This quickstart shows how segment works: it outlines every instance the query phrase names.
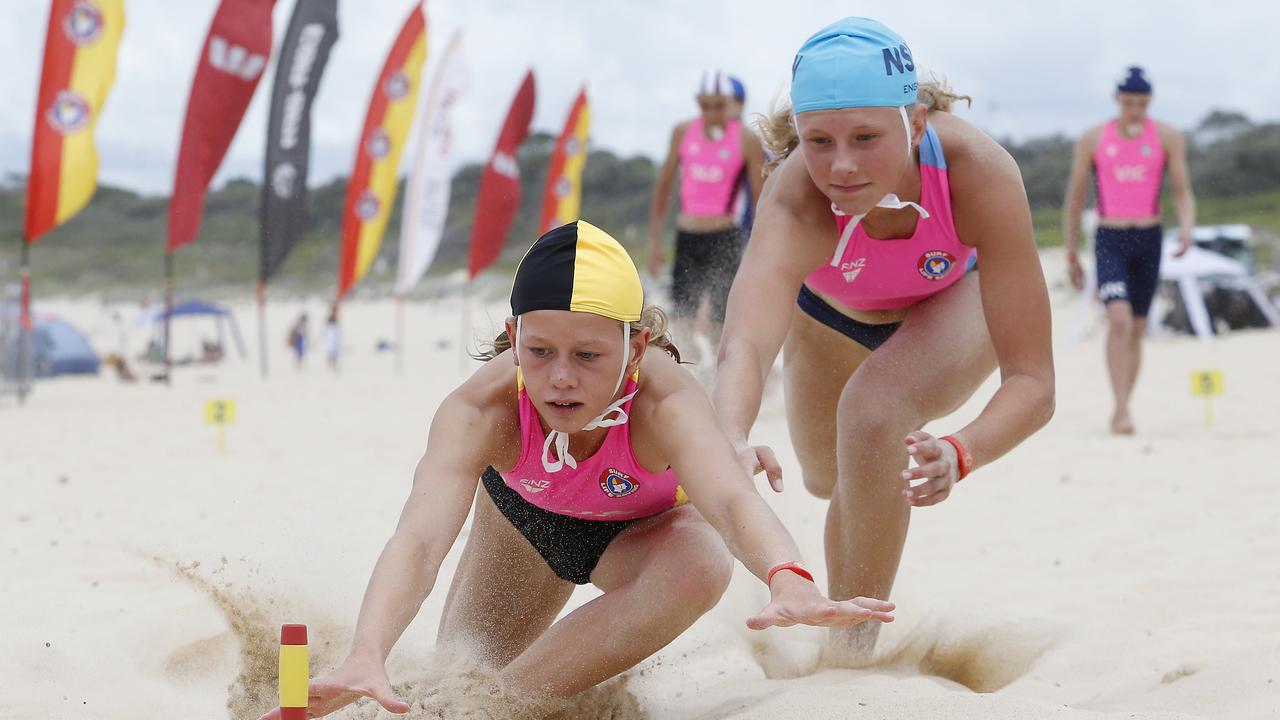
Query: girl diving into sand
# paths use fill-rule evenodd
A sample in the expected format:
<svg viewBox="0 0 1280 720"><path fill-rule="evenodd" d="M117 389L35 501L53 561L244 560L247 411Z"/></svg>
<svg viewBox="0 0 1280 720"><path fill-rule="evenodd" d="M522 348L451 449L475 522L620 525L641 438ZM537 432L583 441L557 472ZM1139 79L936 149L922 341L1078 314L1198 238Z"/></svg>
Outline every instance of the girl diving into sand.
<svg viewBox="0 0 1280 720"><path fill-rule="evenodd" d="M511 295L512 314L481 367L439 406L398 525L376 564L360 610L351 651L339 667L311 682L308 716L324 716L366 695L397 714L411 708L392 691L385 665L386 657L435 585L439 566L457 537L475 500L474 520L441 617L439 643L472 652L478 661L497 669L511 693L528 698L569 698L637 664L669 643L718 602L731 576L730 552L769 587L770 602L746 622L753 629L796 624L839 626L892 621L893 603L860 597L834 603L819 591L802 565L797 545L755 489L718 424L709 400L695 379L678 364L661 312L644 306L639 274L622 246L600 229L580 220L551 231L534 243L517 268ZM593 583L603 593L555 622L576 584Z"/></svg>

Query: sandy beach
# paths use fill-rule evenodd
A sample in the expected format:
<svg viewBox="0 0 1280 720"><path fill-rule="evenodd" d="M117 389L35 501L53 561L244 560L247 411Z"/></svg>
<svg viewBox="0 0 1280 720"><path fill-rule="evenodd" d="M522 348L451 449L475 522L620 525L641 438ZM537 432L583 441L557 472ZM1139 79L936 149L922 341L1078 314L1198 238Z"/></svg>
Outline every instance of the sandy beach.
<svg viewBox="0 0 1280 720"><path fill-rule="evenodd" d="M941 506L916 510L894 593L899 620L883 630L877 662L854 670L821 664L822 632L805 628L753 633L743 620L766 600L766 588L740 567L721 604L660 654L585 699L563 716L698 720L741 718L1222 718L1280 718L1280 510L1271 451L1280 435L1280 331L1237 332L1211 342L1164 334L1149 341L1134 401L1136 437L1107 434L1110 401L1098 324L1076 344L1066 341L1077 298L1064 287L1061 256L1050 252L1043 258L1054 299L1058 411L1049 426L1006 457L974 474ZM42 381L23 409L10 397L0 398L0 579L0 719L255 718L274 704L276 632L283 621L311 627L312 672L318 675L345 653L369 571L399 515L434 409L475 363L459 359L460 300L409 303L404 373L374 345L394 333L391 301L354 301L344 309L344 367L332 374L317 351L297 370L283 345L288 325L305 303L280 301L269 308L270 379L259 377L254 307L249 296L233 304L251 356L212 366L178 368L173 386L121 383L106 368L100 377ZM393 684L458 710L472 707L462 694L485 679L439 678L449 668L432 655L436 626L461 540L446 561L439 584L389 662ZM775 447L791 482L781 496L760 485L824 581L821 536L825 504L805 493L787 433L780 388L773 388L752 439ZM37 310L64 316L86 330L100 354L120 343L110 307L94 300L46 300L42 288ZM1203 400L1190 396L1190 373L1219 368L1226 382L1207 427ZM203 403L210 398L234 398L238 415L219 450L217 431L203 422ZM952 431L976 416L998 382L993 377L971 402L927 430ZM505 312L500 301L472 311L476 337L490 335ZM195 324L178 329L177 348L213 331ZM319 340L324 304L308 302L313 340ZM129 351L145 347L145 329L129 328ZM362 706L346 717L391 717ZM576 592L571 607L594 596L587 587Z"/></svg>

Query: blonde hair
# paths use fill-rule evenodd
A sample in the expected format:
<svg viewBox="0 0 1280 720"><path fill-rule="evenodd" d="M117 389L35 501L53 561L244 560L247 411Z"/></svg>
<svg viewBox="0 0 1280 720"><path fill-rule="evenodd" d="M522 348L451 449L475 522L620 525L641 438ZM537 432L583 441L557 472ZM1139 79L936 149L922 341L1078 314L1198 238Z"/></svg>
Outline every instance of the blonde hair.
<svg viewBox="0 0 1280 720"><path fill-rule="evenodd" d="M629 324L629 332L632 337L636 335L643 329L647 327L650 331L649 345L655 346L666 352L678 362L682 362L680 352L671 339L669 331L669 320L665 312L656 306L645 306L638 321ZM512 341L504 328L492 342L486 343L475 353L470 354L475 360L488 361L512 347Z"/></svg>
<svg viewBox="0 0 1280 720"><path fill-rule="evenodd" d="M756 115L756 127L762 137L765 147L773 156L764 169L766 175L779 165L798 145L798 136L790 101L780 100L775 102L773 110L767 115ZM927 81L919 83L916 104L923 104L929 112L950 112L957 101L964 100L971 106L973 101L970 96L956 94L946 80L934 77ZM914 104L908 111L914 110Z"/></svg>

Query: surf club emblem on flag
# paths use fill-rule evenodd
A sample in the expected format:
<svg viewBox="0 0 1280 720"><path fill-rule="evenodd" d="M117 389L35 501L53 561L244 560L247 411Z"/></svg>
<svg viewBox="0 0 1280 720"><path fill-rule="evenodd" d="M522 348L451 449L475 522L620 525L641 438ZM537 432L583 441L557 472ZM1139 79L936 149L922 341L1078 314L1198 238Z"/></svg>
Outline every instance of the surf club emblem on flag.
<svg viewBox="0 0 1280 720"><path fill-rule="evenodd" d="M78 47L86 47L96 42L101 35L103 24L102 12L93 3L82 1L73 6L71 10L64 19L64 29L69 39Z"/></svg>
<svg viewBox="0 0 1280 720"><path fill-rule="evenodd" d="M83 129L89 123L91 112L88 104L83 96L73 90L65 90L58 93L56 100L47 113L47 121L58 132L63 135L67 135Z"/></svg>
<svg viewBox="0 0 1280 720"><path fill-rule="evenodd" d="M924 253L919 259L918 264L919 273L926 279L934 281L943 279L955 265L955 257L945 251L937 250Z"/></svg>
<svg viewBox="0 0 1280 720"><path fill-rule="evenodd" d="M628 475L614 468L608 468L602 475L599 483L602 490L606 495L612 498L621 498L636 492L639 488L639 483Z"/></svg>

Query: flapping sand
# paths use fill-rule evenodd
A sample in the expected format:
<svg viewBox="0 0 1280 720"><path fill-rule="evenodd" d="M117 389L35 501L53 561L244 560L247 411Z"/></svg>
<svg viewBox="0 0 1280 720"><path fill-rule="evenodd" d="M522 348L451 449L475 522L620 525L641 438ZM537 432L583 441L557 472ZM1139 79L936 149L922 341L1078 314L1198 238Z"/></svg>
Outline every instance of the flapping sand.
<svg viewBox="0 0 1280 720"><path fill-rule="evenodd" d="M1051 425L1008 457L967 479L944 505L916 511L895 593L899 620L882 633L878 661L859 670L828 667L821 660L822 632L803 628L753 634L742 623L767 597L762 585L740 568L722 603L658 656L560 711L557 717L670 718L1270 718L1280 716L1280 511L1274 450L1280 435L1280 332L1240 332L1210 344L1181 336L1152 339L1135 400L1136 438L1108 436L1109 397L1098 331L1073 346L1064 342L1075 300L1054 288L1059 409ZM433 410L461 376L457 300L409 305L405 374L373 346L393 333L393 306L387 302L351 303L344 314L345 367L334 376L315 355L300 372L286 356L282 338L302 304L282 302L271 307L272 376L264 383L254 359L178 369L173 387L122 384L110 376L42 382L26 408L0 398L0 718L253 718L274 704L276 631L283 621L310 625L313 673L342 658L369 572L399 513ZM391 680L423 717L510 717L516 712L489 675L457 658L431 654L444 588L430 598L391 659ZM799 540L810 564L820 567L824 503L805 495L787 438L780 391L770 394L754 439L774 444L792 481L786 494L766 495ZM90 301L43 304L88 330L100 352L113 352L119 340L108 309ZM1222 369L1227 385L1206 428L1203 402L1190 396L1189 374L1200 367ZM238 415L220 452L215 429L203 425L202 402L215 396L236 399ZM994 379L967 406L930 429L949 431L973 417L994 388ZM257 348L252 305L235 305L251 352ZM212 326L180 328L177 344L212 336ZM341 717L379 717L374 707L361 705ZM1058 257L1048 256L1049 279L1062 278ZM440 574L444 585L456 561L460 541ZM314 339L324 308L310 304ZM146 340L135 328L127 339L135 352Z"/></svg>

